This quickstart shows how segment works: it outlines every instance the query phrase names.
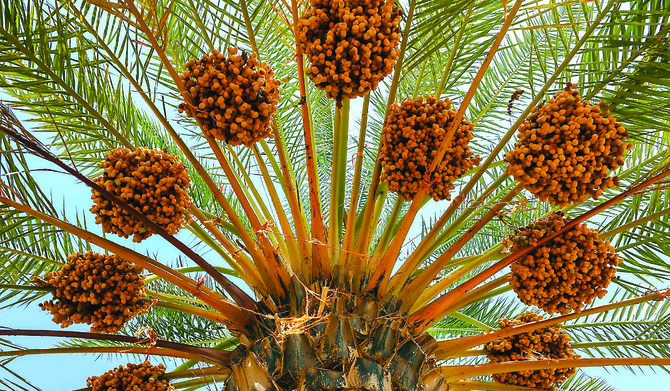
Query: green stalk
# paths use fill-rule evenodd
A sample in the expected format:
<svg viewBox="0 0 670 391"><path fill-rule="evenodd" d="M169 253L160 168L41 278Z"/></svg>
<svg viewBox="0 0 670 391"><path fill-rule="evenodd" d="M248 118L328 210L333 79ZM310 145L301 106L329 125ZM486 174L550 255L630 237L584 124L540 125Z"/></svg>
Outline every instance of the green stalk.
<svg viewBox="0 0 670 391"><path fill-rule="evenodd" d="M371 226L368 235L369 240L367 245L365 249L365 253L369 251L374 237L378 229L377 225L379 221L384 206L388 197L388 189L386 184L382 184L380 187L380 192L378 193L378 197L375 206L372 219L373 224Z"/></svg>
<svg viewBox="0 0 670 391"><path fill-rule="evenodd" d="M203 388L200 386L207 384L211 384L213 380L214 382L223 381L228 379L229 375L210 375L210 376L199 379L188 380L180 382L172 383L171 382L171 386L177 389L179 389L194 386L193 390L199 389Z"/></svg>
<svg viewBox="0 0 670 391"><path fill-rule="evenodd" d="M213 349L218 350L228 350L233 348L239 344L239 338L235 337L231 337L225 341L218 344L213 347ZM199 363L199 361L193 360L188 360L175 368L172 372L178 372L186 370L193 367Z"/></svg>
<svg viewBox="0 0 670 391"><path fill-rule="evenodd" d="M615 235L619 234L623 232L627 232L633 228L644 224L648 222L669 214L670 214L670 207L653 214L647 216L620 226L616 228L606 232L600 234L599 238L603 240Z"/></svg>
<svg viewBox="0 0 670 391"><path fill-rule="evenodd" d="M205 368L189 369L178 371L174 371L163 374L160 378L164 380L180 379L185 378L202 377L216 375L226 375L230 373L230 369L222 366L211 366Z"/></svg>
<svg viewBox="0 0 670 391"><path fill-rule="evenodd" d="M494 280L475 290L470 294L464 297L464 299L456 303L453 308L446 310L444 314L446 316L450 316L455 310L466 307L473 304L502 294L511 291L513 288L509 285L504 285L510 277L507 276L502 276L501 278ZM496 286L500 287L493 289Z"/></svg>
<svg viewBox="0 0 670 391"><path fill-rule="evenodd" d="M173 300L168 301L159 299L156 306L181 312L190 314L206 319L222 324L227 324L227 319L220 314L212 311L209 311L199 307L184 303L180 303Z"/></svg>
<svg viewBox="0 0 670 391"><path fill-rule="evenodd" d="M221 256L234 270L230 270L239 276L244 275L241 271L240 267L228 253L211 237L208 234L200 225L195 222L185 226L186 230L187 229Z"/></svg>
<svg viewBox="0 0 670 391"><path fill-rule="evenodd" d="M265 181L266 189L270 197L281 226L282 236L286 243L287 251L286 255L294 271L298 272L301 268L300 261L305 254L297 255L301 253L294 235L289 221L282 204L281 203L269 172L256 145L253 145L252 148L264 181Z"/></svg>
<svg viewBox="0 0 670 391"><path fill-rule="evenodd" d="M491 204L495 202L504 195L513 190L516 185L512 182L495 195L485 204L481 205L487 195L491 193L493 186L498 187L498 181L489 187L490 191L486 191L481 198L476 201L469 207L451 224L438 236L434 243L430 248L428 254L432 253L436 249L435 245L440 245L443 243L459 230L461 229L476 216L477 216L486 210ZM504 181L509 175L504 174L498 178Z"/></svg>
<svg viewBox="0 0 670 391"><path fill-rule="evenodd" d="M358 204L363 160L368 117L368 113L370 98L370 93L365 95L363 103L359 133L353 181L351 192L350 204L347 219L344 238L342 247L347 253L344 264L346 270L352 258L351 251L353 253L356 236L355 232L356 228L356 218L358 210Z"/></svg>
<svg viewBox="0 0 670 391"><path fill-rule="evenodd" d="M200 305L202 306L207 304L203 301L193 297L182 296L161 292L155 290L147 289L146 294L147 300L159 299L170 302L175 303L185 303L183 302Z"/></svg>
<svg viewBox="0 0 670 391"><path fill-rule="evenodd" d="M242 163L234 150L230 145L226 145L228 151L234 162L237 167L236 171L240 173L246 184L246 186L242 186L243 191L252 206L253 209L257 216L264 218L268 222L273 222L272 215L265 204L264 201L250 177L245 166ZM236 180L241 183L240 177L236 174ZM250 191L253 198L249 195Z"/></svg>
<svg viewBox="0 0 670 391"><path fill-rule="evenodd" d="M450 317L463 321L484 331L488 332L494 330L491 327L471 317L464 314L458 312L450 313Z"/></svg>
<svg viewBox="0 0 670 391"><path fill-rule="evenodd" d="M304 64L304 57L296 30L299 19L298 10L298 0L291 0L291 9L296 50L296 61L300 95L300 105L305 147L306 162L309 188L309 199L310 203L312 240L314 244L312 252L312 279L330 276L330 262L328 258L327 243L324 228L316 163L315 139L308 94Z"/></svg>
<svg viewBox="0 0 670 391"><path fill-rule="evenodd" d="M183 274L195 272L203 272L204 270L199 266L188 266L190 267L174 268L175 271ZM215 266L216 269L225 274L231 275L237 277L239 277L238 273L235 270L227 268ZM145 277L145 281L148 283L162 278L163 277L153 274L155 275L150 275Z"/></svg>
<svg viewBox="0 0 670 391"><path fill-rule="evenodd" d="M451 259L461 249L492 219L522 190L520 183L510 191L485 214L478 219L472 226L459 237L457 241L450 245L442 255L417 275L413 279L408 285L407 282L412 272L419 265L405 263L397 273L399 277L395 289L396 292L405 292L400 294L404 299L407 306L411 307L414 302L418 297Z"/></svg>
<svg viewBox="0 0 670 391"><path fill-rule="evenodd" d="M398 218L402 209L403 204L403 200L399 197L397 197L395 202L394 207L385 225L384 230L376 246L374 251L373 256L379 256L387 248L390 241L392 237L396 232L398 227Z"/></svg>
<svg viewBox="0 0 670 391"><path fill-rule="evenodd" d="M276 180L278 180L280 184L284 191L286 191L286 184L284 178L282 174L281 168L275 158L273 153L264 138L258 141L264 153L268 158L273 169L275 176ZM273 132L275 138L278 138L277 134ZM255 144L254 147L257 151L257 147ZM260 154L260 151L256 152Z"/></svg>
<svg viewBox="0 0 670 391"><path fill-rule="evenodd" d="M243 192L248 200L250 205L256 216L259 216L265 220L263 223L269 223L271 227L275 225L273 217L253 182L249 176L247 171L235 152L229 144L227 148L234 161L246 184L246 186L240 186ZM285 258L288 258L289 254L285 238L271 229L266 229L267 235L271 239L274 246L278 246L280 253L284 254ZM241 182L235 173L237 182ZM253 199L249 194L250 191L253 196Z"/></svg>
<svg viewBox="0 0 670 391"><path fill-rule="evenodd" d="M340 107L335 106L335 113L333 133L333 155L331 171L331 187L330 208L328 232L328 242L330 246L330 259L331 267L337 264L338 260L341 255L340 248L340 240L343 229L344 221L344 209L347 169L348 129L350 105L350 99L343 99Z"/></svg>
<svg viewBox="0 0 670 391"><path fill-rule="evenodd" d="M470 256L465 257L455 258L450 261L445 265L445 269L459 266L468 264L474 260L479 258L481 255L476 255ZM489 260L497 260L501 259L505 256L499 253L493 256L490 256ZM497 247L500 243L496 245Z"/></svg>
<svg viewBox="0 0 670 391"><path fill-rule="evenodd" d="M447 81L448 77L451 73L451 68L459 47L462 38L466 27L473 9L475 2L471 2L471 3L467 13L464 17L462 23L455 41L452 47L444 72L437 89L435 97L439 99L443 91Z"/></svg>
<svg viewBox="0 0 670 391"><path fill-rule="evenodd" d="M374 217L376 202L378 196L385 196L385 192L380 190L381 161L379 158L382 145L383 132L379 143L376 154L377 159L373 170L372 179L368 193L368 198L366 202L359 235L356 246L356 252L361 253L368 253L370 243L371 227L378 221ZM411 0L407 16L405 28L403 32L400 47L400 53L394 69L393 79L389 91L386 110L384 118L384 124L390 112L392 104L394 103L398 88L401 74L403 69L404 57L406 52L408 39L415 8L416 0Z"/></svg>
<svg viewBox="0 0 670 391"><path fill-rule="evenodd" d="M307 225L303 209L299 206L293 184L295 182L293 170L290 160L286 158L284 147L277 116L275 114L272 125L277 150L282 166L282 170L280 170L265 140L261 139L261 144L273 167L276 176L280 181L294 217L297 238L289 238L291 230L286 217L281 215L284 209L280 205L274 186L270 185L271 179L264 173L268 170L260 162L260 157L256 145L254 148L269 192L278 214L287 242L284 246L290 248L286 255L290 260L294 272L300 272L301 268L296 265L294 259L298 258L304 261L310 260L311 254L308 248L306 228ZM261 59L246 0L241 0L240 3L247 32L252 50L260 60ZM300 254L300 256L291 256L291 254ZM303 269L303 277L306 274Z"/></svg>
<svg viewBox="0 0 670 391"><path fill-rule="evenodd" d="M494 255L498 255L504 247L502 244L498 244L489 250L473 258L473 259L447 274L434 284L424 290L421 294L412 308L417 309L425 305L440 293L450 287L455 282L466 274L485 262L495 260Z"/></svg>
<svg viewBox="0 0 670 391"><path fill-rule="evenodd" d="M446 212L435 225L410 256L412 263L414 257L420 258L419 264L435 251L460 228L471 220L472 216L476 216L480 209L476 209L486 200L488 196L502 184L509 176L508 174L503 174L496 179L471 205L464 210L455 221L450 224L441 234L440 229L446 224L445 218ZM495 198L490 200L488 204L504 194L509 190L509 186L501 192L497 193ZM451 209L456 201L453 201L449 208Z"/></svg>
<svg viewBox="0 0 670 391"><path fill-rule="evenodd" d="M231 223L223 219L215 224L221 227L224 231L229 233L239 238L242 238L237 231L236 227ZM207 219L212 220L222 217L209 212L203 210L199 210L199 213ZM192 213L193 215L193 210L189 209ZM217 236L219 235L214 235Z"/></svg>

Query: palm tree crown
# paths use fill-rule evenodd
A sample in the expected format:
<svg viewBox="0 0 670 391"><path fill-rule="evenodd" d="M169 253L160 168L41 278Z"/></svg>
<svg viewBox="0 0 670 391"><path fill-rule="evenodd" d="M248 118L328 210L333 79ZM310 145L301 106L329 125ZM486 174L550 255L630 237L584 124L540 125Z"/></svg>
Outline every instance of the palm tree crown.
<svg viewBox="0 0 670 391"><path fill-rule="evenodd" d="M670 366L668 317L670 130L670 9L664 0L599 1L277 0L153 0L3 0L0 4L0 85L4 102L0 104L0 300L8 307L39 302L63 328L78 323L89 325L92 332L0 328L0 336L67 337L66 346L25 350L8 339L0 357L48 353L118 353L132 355L128 364L100 374L88 374L87 390L222 389L230 391L351 389L373 391L520 390L607 390L606 382L585 377L581 368L612 366ZM91 206L69 204L59 213L40 180L37 167L71 177L91 190ZM150 256L154 242L180 251L178 260ZM15 373L9 389L25 389L32 375ZM168 368L148 361L149 356L164 357Z"/></svg>

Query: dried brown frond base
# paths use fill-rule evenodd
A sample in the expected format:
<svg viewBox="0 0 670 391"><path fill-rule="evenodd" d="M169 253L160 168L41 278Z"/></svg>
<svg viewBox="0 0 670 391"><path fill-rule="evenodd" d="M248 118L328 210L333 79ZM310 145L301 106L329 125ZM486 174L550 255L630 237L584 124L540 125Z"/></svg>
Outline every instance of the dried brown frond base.
<svg viewBox="0 0 670 391"><path fill-rule="evenodd" d="M438 345L429 334L413 335L406 321L406 315L399 312L399 300L395 299L382 303L372 298L357 296L334 289L328 289L326 294L313 292L302 288L300 283L294 279L291 304L279 309L274 317L259 317L259 325L252 340L234 350L235 364L232 368L232 374L226 386L226 391L242 391L250 389L246 379L253 379L265 389L288 390L314 390L337 389L383 391L414 391L418 389L437 391L441 383L434 378L436 364L433 352Z"/></svg>

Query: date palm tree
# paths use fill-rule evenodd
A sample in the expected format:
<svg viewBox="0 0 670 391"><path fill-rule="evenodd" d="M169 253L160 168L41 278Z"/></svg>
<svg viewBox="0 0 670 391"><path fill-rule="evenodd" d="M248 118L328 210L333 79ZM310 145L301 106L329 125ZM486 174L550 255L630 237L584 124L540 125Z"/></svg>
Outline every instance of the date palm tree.
<svg viewBox="0 0 670 391"><path fill-rule="evenodd" d="M0 143L0 299L4 307L41 303L63 325L89 323L93 332L0 328L3 360L43 353L126 354L131 364L103 374L90 373L89 390L129 389L133 378L141 389L312 390L457 390L610 389L606 382L584 376L580 368L614 366L649 369L670 365L668 286L670 275L670 191L670 7L665 0L602 1L278 0L1 0L0 41ZM71 176L92 192L91 213L67 202L59 213L36 170ZM17 336L68 337L66 346L25 350L11 339ZM148 256L159 242L181 252L179 260ZM32 376L29 372L2 386L21 390ZM143 361L148 356L166 357L172 370Z"/></svg>

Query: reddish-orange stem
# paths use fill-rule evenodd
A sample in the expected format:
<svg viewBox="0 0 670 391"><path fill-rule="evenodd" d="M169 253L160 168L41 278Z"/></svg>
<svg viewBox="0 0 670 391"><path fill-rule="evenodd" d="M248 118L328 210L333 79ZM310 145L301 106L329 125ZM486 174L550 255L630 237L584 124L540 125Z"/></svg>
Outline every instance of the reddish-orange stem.
<svg viewBox="0 0 670 391"><path fill-rule="evenodd" d="M355 251L359 253L367 254L369 250L371 237L375 231L374 223L376 225L375 212L375 207L378 200L378 195L380 179L381 171L381 161L380 157L382 144L380 139L376 155L377 158L373 170L372 178L364 211L362 225L359 231L359 238L356 240ZM386 124L386 119L389 115L396 96L404 61L408 41L416 4L416 0L411 0L409 6L406 22L401 41L399 57L395 65L393 78L387 102L382 129ZM354 257L352 266L357 280L361 280L360 272L367 260L360 257ZM371 269L369 264L367 270Z"/></svg>
<svg viewBox="0 0 670 391"><path fill-rule="evenodd" d="M403 302L406 308L410 308L430 283L453 257L466 244L492 219L524 188L520 185L518 185L501 200L497 203L437 259L424 270L405 287L401 289L396 289L401 292L399 297L403 297ZM419 264L409 265L403 264L397 274L399 277L396 282L400 287L404 286L407 280Z"/></svg>
<svg viewBox="0 0 670 391"><path fill-rule="evenodd" d="M508 256L490 267L478 275L472 278L453 290L437 299L421 310L416 312L410 316L409 321L415 323L422 329L438 319L439 315L447 308L448 308L465 293L471 290L504 268L548 242L568 231L584 221L626 198L631 195L635 194L652 185L662 180L670 175L670 170L666 167L661 173L627 190L607 201L573 219L566 224L563 228L552 235L547 236L538 241L536 245L527 247Z"/></svg>
<svg viewBox="0 0 670 391"><path fill-rule="evenodd" d="M462 212L458 219L451 224L444 232L440 233L453 214L463 201L470 190L467 185L460 194L453 200L448 208L427 234L408 258L405 263L419 265L424 261L432 251L439 247L439 243L443 243L449 235L455 231L459 226L471 214L476 211L479 206L509 177L505 174L492 183L486 191ZM404 288L398 282L405 264L403 264L399 270L392 278L390 283L395 287Z"/></svg>
<svg viewBox="0 0 670 391"><path fill-rule="evenodd" d="M435 354L438 359L446 359L453 356L457 356L462 352L488 342L518 334L530 332L541 328L558 324L574 319L608 311L614 309L630 306L650 301L666 299L670 294L670 290L663 292L652 292L646 295L641 296L623 301L587 309L580 312L556 317L540 321L511 327L487 333L443 341L439 342Z"/></svg>
<svg viewBox="0 0 670 391"><path fill-rule="evenodd" d="M443 159L464 116L465 112L488 68L496 52L508 30L515 15L521 5L522 0L517 0L496 37L487 56L481 66L452 121L451 126L440 146L426 173L426 177L430 178L432 174ZM396 235L378 265L372 265L376 269L365 290L375 289L379 287L378 294L384 293L388 277L395 264L407 234L421 205L427 193L427 189L423 188L415 195Z"/></svg>
<svg viewBox="0 0 670 391"><path fill-rule="evenodd" d="M327 242L321 209L318 181L318 175L315 163L315 147L310 122L309 107L308 109L303 52L300 43L297 27L299 18L297 0L291 0L291 7L294 26L293 26L296 48L296 56L297 70L299 82L300 100L299 104L301 109L305 142L306 160L310 197L310 206L312 230L312 240L314 244L312 254L312 277L316 279L330 276L330 263L328 257Z"/></svg>
<svg viewBox="0 0 670 391"><path fill-rule="evenodd" d="M230 365L231 355L230 351L222 351L211 348L178 343L162 340L150 341L144 338L139 338L122 335L93 333L85 332L77 332L57 330L34 330L12 329L0 329L0 335L15 336L61 337L66 338L78 338L122 342L143 345L151 343L154 347L186 352L195 355L201 356L211 360L215 360L219 365Z"/></svg>
<svg viewBox="0 0 670 391"><path fill-rule="evenodd" d="M174 372L166 373L159 378L166 380L199 377L222 375L229 375L231 371L230 368L222 366L212 366L204 368L193 368L185 370Z"/></svg>
<svg viewBox="0 0 670 391"><path fill-rule="evenodd" d="M197 282L176 271L132 250L73 225L45 214L7 198L0 196L0 203L4 203L17 210L21 211L47 223L73 234L91 243L101 247L135 263L140 266L183 289L202 300L207 304L216 309L224 315L236 329L242 330L248 319L247 315L241 311L218 294L205 287L198 286Z"/></svg>
<svg viewBox="0 0 670 391"><path fill-rule="evenodd" d="M40 354L57 354L90 353L99 354L106 353L119 354L123 353L128 354L153 355L183 358L183 359L209 362L213 364L219 364L214 360L179 350L160 348L136 347L78 347L76 348L58 348L36 349L24 349L18 350L0 351L0 357L10 357L31 355Z"/></svg>
<svg viewBox="0 0 670 391"><path fill-rule="evenodd" d="M591 358L587 359L569 359L514 361L467 366L449 366L441 367L440 371L447 381L500 373L532 370L570 368L576 367L629 366L663 366L670 365L670 358Z"/></svg>
<svg viewBox="0 0 670 391"><path fill-rule="evenodd" d="M208 220L206 216L198 209L194 207L189 209L194 217L198 219L202 225L206 227L230 254L232 258L236 261L237 265L232 265L238 273L242 279L259 291L263 295L267 290L265 283L261 278L256 267L252 263L250 259L239 250L217 227L212 221Z"/></svg>
<svg viewBox="0 0 670 391"><path fill-rule="evenodd" d="M286 293L283 288L288 285L290 278L286 269L273 245L265 234L264 229L247 198L230 165L221 148L212 135L204 134L210 146L228 179L231 186L251 224L264 255L263 262L258 262L259 270L265 282L272 284L273 292L279 297L283 297Z"/></svg>
<svg viewBox="0 0 670 391"><path fill-rule="evenodd" d="M463 308L479 300L488 294L493 294L498 291L494 291L494 290L506 284L508 284L511 278L511 274L508 273L490 281L483 285L465 294L451 306L445 309L441 315L443 317L461 308ZM511 290L511 286L507 288Z"/></svg>
<svg viewBox="0 0 670 391"><path fill-rule="evenodd" d="M426 195L424 191L419 191L410 206L401 225L389 247L384 253L381 259L371 259L369 268L374 271L365 289L367 291L377 289L377 294L380 296L385 293L388 277L401 249L405 238L410 229L413 218L422 206L422 201L416 202L418 197L422 198Z"/></svg>
<svg viewBox="0 0 670 391"><path fill-rule="evenodd" d="M514 18L522 3L522 0L517 0L505 19L505 21L494 41L491 48L488 53L463 100L456 115L452 121L451 127L445 139L441 144L439 149L427 172L430 173L434 172L443 159L447 149L451 142L455 133L463 118L466 110L487 70L495 55Z"/></svg>
<svg viewBox="0 0 670 391"><path fill-rule="evenodd" d="M304 211L298 198L298 194L294 182L294 178L289 167L289 164L281 135L276 122L273 122L273 132L275 136L274 140L279 158L282 174L284 178L285 193L291 210L295 227L297 240L301 253L302 266L301 270L303 277L307 282L311 277L311 267L312 249L310 245L309 234L306 227L306 221ZM298 272L298 269L293 272Z"/></svg>
<svg viewBox="0 0 670 391"><path fill-rule="evenodd" d="M265 262L263 255L257 251L255 242L244 226L240 219L206 171L177 135L171 133L180 146L180 147L194 166L209 188L217 201L221 204L232 223L235 227L252 259L256 262ZM160 58L162 63L170 75L181 94L185 102L192 105L192 99L179 75L174 68L151 28L146 24L141 13L132 1L125 1L129 11L133 14L138 23L138 28L145 33L153 48ZM195 118L201 128L202 128L202 123L200 119Z"/></svg>

